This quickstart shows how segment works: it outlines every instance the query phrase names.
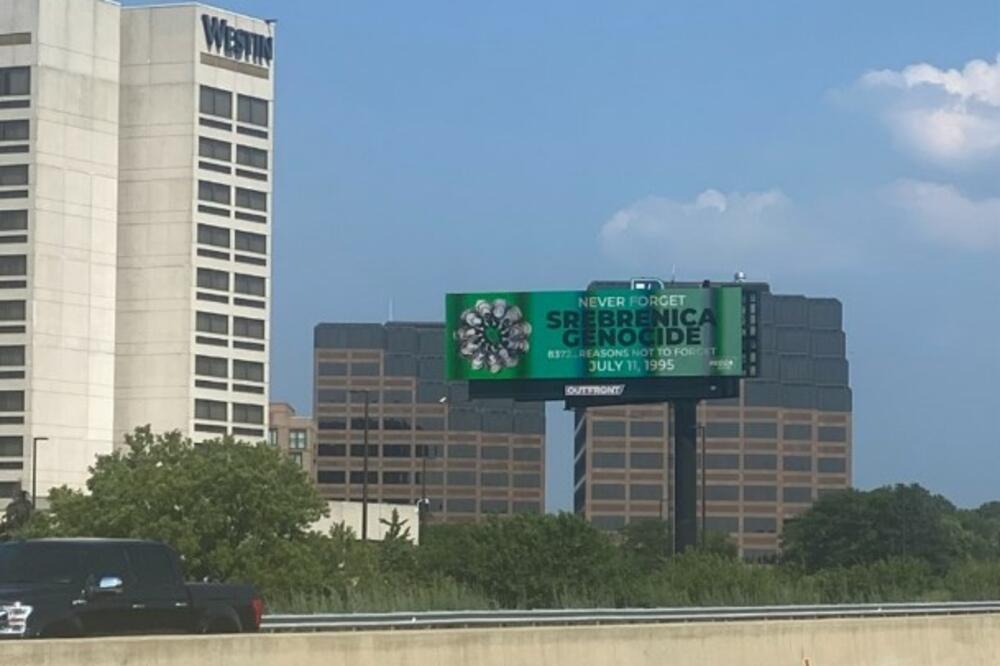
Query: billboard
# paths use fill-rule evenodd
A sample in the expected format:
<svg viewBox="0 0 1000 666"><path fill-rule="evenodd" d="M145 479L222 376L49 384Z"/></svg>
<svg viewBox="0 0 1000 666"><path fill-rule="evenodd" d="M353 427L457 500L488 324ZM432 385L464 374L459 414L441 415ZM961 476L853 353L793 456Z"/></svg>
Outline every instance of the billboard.
<svg viewBox="0 0 1000 666"><path fill-rule="evenodd" d="M666 288L659 290L604 289L585 291L467 293L446 295L445 366L448 380L578 380L628 378L743 377L743 300L740 286Z"/></svg>

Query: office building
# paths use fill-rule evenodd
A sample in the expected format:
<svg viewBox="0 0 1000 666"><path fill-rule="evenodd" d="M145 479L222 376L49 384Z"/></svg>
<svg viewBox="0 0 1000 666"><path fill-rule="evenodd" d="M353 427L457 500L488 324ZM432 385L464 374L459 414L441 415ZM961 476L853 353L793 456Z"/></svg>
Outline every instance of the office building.
<svg viewBox="0 0 1000 666"><path fill-rule="evenodd" d="M226 434L263 439L267 429L270 212L274 36L268 23L201 5L126 7L104 0L4 0L0 14L0 502L32 484L32 443L37 442L37 485L40 498L54 485L83 486L96 455L111 452L126 431L149 422L156 430L179 429L198 438Z"/></svg>
<svg viewBox="0 0 1000 666"><path fill-rule="evenodd" d="M314 331L314 413L317 425L316 478L323 496L335 500L361 500L364 490L364 443L366 424L368 435L368 498L384 502L412 504L426 497L429 521L474 521L488 515L544 511L544 404L499 400L469 401L466 383L444 381L444 327L440 323L394 323L382 324L319 324Z"/></svg>
<svg viewBox="0 0 1000 666"><path fill-rule="evenodd" d="M782 522L802 512L820 495L851 486L851 401L841 303L835 299L771 294L766 291L760 301L761 352L759 377L742 381L740 398L702 402L699 408L699 523L701 516L701 455L705 453L705 516L708 529L728 534L748 559L766 558L777 553ZM666 404L581 409L575 413L575 510L603 528L616 529L635 519L671 517L673 461L670 454L671 410Z"/></svg>
<svg viewBox="0 0 1000 666"><path fill-rule="evenodd" d="M315 481L315 432L314 421L311 416L297 414L295 410L290 404L283 402L272 402L269 407L269 426L268 443L276 447L291 459L306 472L311 480Z"/></svg>
<svg viewBox="0 0 1000 666"><path fill-rule="evenodd" d="M120 185L118 231L115 440L138 424L151 423L156 430L177 428L199 439L227 434L261 441L267 432L271 201L273 137L273 79L269 54L260 44L272 36L268 23L199 5L132 7L121 11Z"/></svg>

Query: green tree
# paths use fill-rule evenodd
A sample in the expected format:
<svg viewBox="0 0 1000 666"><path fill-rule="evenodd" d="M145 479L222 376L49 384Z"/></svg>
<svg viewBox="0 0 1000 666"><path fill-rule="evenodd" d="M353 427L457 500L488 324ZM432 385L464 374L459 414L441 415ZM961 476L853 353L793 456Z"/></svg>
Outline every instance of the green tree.
<svg viewBox="0 0 1000 666"><path fill-rule="evenodd" d="M51 490L49 512L36 514L23 531L25 535L120 537L156 539L170 544L180 552L187 574L196 579L249 580L269 589L303 587L322 581L331 540L307 532L308 526L322 516L326 507L301 469L265 443L253 445L226 439L196 444L175 432L157 435L147 426L127 436L124 449L98 458L84 493L64 487Z"/></svg>
<svg viewBox="0 0 1000 666"><path fill-rule="evenodd" d="M636 572L640 573L653 571L663 565L671 555L673 546L672 529L670 521L652 518L633 520L628 523L619 531L620 539L620 547L625 557Z"/></svg>
<svg viewBox="0 0 1000 666"><path fill-rule="evenodd" d="M429 527L422 536L419 560L425 569L479 589L503 607L555 607L569 599L577 602L584 596L595 603L615 603L619 597L624 574L622 558L610 537L574 514L562 513L557 515L521 514L509 517L495 517L476 525L446 525Z"/></svg>
<svg viewBox="0 0 1000 666"><path fill-rule="evenodd" d="M927 563L937 572L943 572L955 561L969 555L969 534L963 528L955 507L941 496L932 494L918 485L900 485L865 491L849 490L821 498L808 510L785 525L783 532L783 556L785 561L809 571L874 563L892 557L919 559Z"/></svg>

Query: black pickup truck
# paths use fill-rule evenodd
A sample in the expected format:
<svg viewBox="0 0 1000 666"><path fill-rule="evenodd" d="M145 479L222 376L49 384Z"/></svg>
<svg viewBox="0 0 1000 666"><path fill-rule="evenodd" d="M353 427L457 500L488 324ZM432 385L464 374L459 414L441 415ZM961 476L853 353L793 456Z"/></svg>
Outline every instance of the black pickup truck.
<svg viewBox="0 0 1000 666"><path fill-rule="evenodd" d="M251 586L183 582L178 555L169 546L151 541L104 539L38 539L0 542L0 638L47 637L171 633L228 633L251 632L259 630L264 603Z"/></svg>

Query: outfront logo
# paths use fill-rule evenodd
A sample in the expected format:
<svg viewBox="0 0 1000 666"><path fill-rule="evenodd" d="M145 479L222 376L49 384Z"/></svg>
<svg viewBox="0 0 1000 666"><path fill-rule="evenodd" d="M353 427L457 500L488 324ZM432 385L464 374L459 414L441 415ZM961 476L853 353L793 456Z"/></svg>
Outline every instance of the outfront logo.
<svg viewBox="0 0 1000 666"><path fill-rule="evenodd" d="M270 65L273 57L273 37L263 35L231 27L225 19L203 14L202 19L208 51L222 52L226 57L253 63Z"/></svg>

